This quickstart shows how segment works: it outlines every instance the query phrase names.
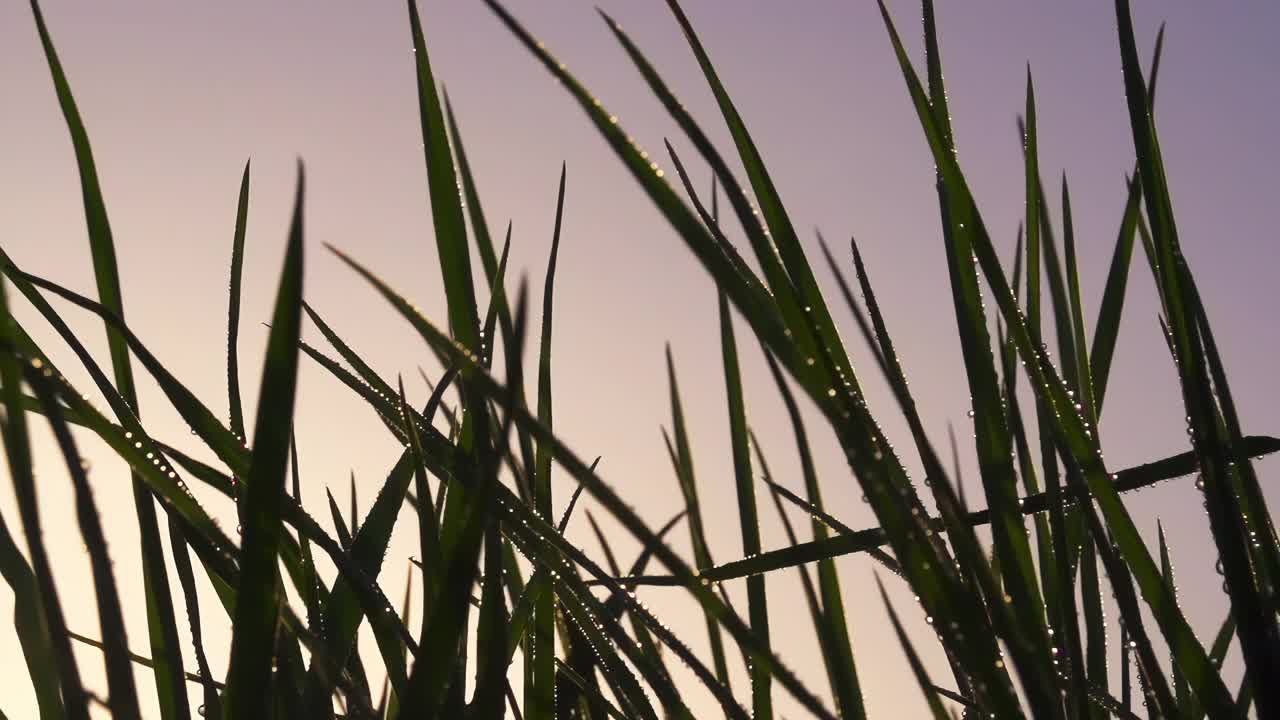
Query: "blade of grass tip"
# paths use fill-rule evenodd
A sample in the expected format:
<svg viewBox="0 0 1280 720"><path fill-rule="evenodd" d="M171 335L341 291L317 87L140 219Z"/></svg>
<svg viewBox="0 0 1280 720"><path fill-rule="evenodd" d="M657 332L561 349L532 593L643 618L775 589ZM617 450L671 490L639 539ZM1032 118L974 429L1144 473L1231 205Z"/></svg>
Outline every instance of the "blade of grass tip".
<svg viewBox="0 0 1280 720"><path fill-rule="evenodd" d="M359 516L358 511L357 486L354 470L350 470L350 528L352 536L357 535L359 530L358 523Z"/></svg>
<svg viewBox="0 0 1280 720"><path fill-rule="evenodd" d="M50 563L43 539L37 501L26 415L19 404L21 363L29 362L39 371L43 366L39 358L25 360L16 355L10 346L0 351L0 379L5 407L3 438L9 470L14 487L19 513L27 543L38 596L42 605L54 662L57 669L66 717L70 720L89 720L89 709L79 670L68 639L65 619L54 584ZM0 280L0 319L6 343L11 335L12 320L8 305L5 283Z"/></svg>
<svg viewBox="0 0 1280 720"><path fill-rule="evenodd" d="M1100 305L1089 355L1091 363L1090 368L1093 377L1096 414L1100 419L1119 330L1133 249L1141 196L1140 181L1135 177L1127 182L1128 193L1119 231Z"/></svg>
<svg viewBox="0 0 1280 720"><path fill-rule="evenodd" d="M1176 657L1171 657L1171 667L1175 698L1175 703L1180 714L1185 717L1191 712L1190 704L1191 698L1185 677L1177 664ZM1161 574L1169 586L1171 592L1176 602L1177 594L1177 588L1162 522L1157 517L1157 532Z"/></svg>
<svg viewBox="0 0 1280 720"><path fill-rule="evenodd" d="M238 343L242 271L250 185L250 161L246 161L240 184L233 237L229 290L227 375L228 381L230 425L231 432L242 439L246 439L242 407L239 378Z"/></svg>
<svg viewBox="0 0 1280 720"><path fill-rule="evenodd" d="M926 670L905 630L902 626L897 614L877 574L875 578L878 589L900 644L906 655L912 671L929 706L931 713L936 720L945 720L949 718L934 686L928 675Z"/></svg>
<svg viewBox="0 0 1280 720"><path fill-rule="evenodd" d="M331 517L342 549L349 551L351 547L352 537L335 499L328 487L326 487L326 494Z"/></svg>
<svg viewBox="0 0 1280 720"><path fill-rule="evenodd" d="M46 409L46 416L67 466L75 491L76 515L89 557L103 640L110 710L114 719L142 718L130 660L121 604L101 522L88 480L86 463L82 460L53 393L39 371L27 365L25 376Z"/></svg>
<svg viewBox="0 0 1280 720"><path fill-rule="evenodd" d="M1095 414L1100 418L1122 311L1136 228L1141 218L1140 204L1142 196L1140 169L1137 165L1126 180L1128 195L1100 307L1090 352L1096 407ZM1158 32L1150 71L1148 75L1148 93L1150 101L1154 103L1158 74L1162 53L1165 27L1162 23ZM1148 259L1154 262L1154 253L1148 253Z"/></svg>
<svg viewBox="0 0 1280 720"><path fill-rule="evenodd" d="M240 578L236 602L224 712L228 720L269 714L273 675L271 668L281 599L277 563L277 551L282 533L281 512L289 454L289 441L296 390L302 290L304 178L299 164L296 198L284 265L276 300L259 395L252 458L246 491Z"/></svg>
<svg viewBox="0 0 1280 720"><path fill-rule="evenodd" d="M671 349L669 344L666 348L666 359L675 446L673 451L671 440L664 429L663 435L685 503L690 533L690 539L696 568L701 571L711 568L714 564L706 538L698 495L691 450L687 433ZM710 613L704 612L717 680L731 688L720 628Z"/></svg>
<svg viewBox="0 0 1280 720"><path fill-rule="evenodd" d="M1145 199L1163 279L1162 287L1188 417L1192 444L1200 458L1205 481L1206 505L1237 624L1249 682L1256 692L1259 717L1280 714L1280 687L1266 679L1280 676L1280 625L1256 584L1251 567L1249 531L1232 484L1228 444L1222 436L1196 320L1194 292L1187 281L1189 274L1181 249L1149 97L1142 80L1128 1L1115 1L1124 77L1131 125Z"/></svg>
<svg viewBox="0 0 1280 720"><path fill-rule="evenodd" d="M324 629L321 617L321 589L319 579L316 575L315 564L310 542L303 533L299 533L300 552L302 557L303 570L309 579L301 593L307 615L308 629L319 638L324 638ZM296 434L291 437L290 454L290 466L293 498L296 503L302 505L302 497L299 461L296 440Z"/></svg>
<svg viewBox="0 0 1280 720"><path fill-rule="evenodd" d="M1085 325L1078 264L1068 182L1065 172L1062 178L1062 198L1064 233L1064 250L1066 262L1067 288L1073 331L1073 346L1076 356L1076 364L1080 387L1078 401L1080 411L1089 425L1096 426L1096 400L1094 394L1086 339L1087 331Z"/></svg>
<svg viewBox="0 0 1280 720"><path fill-rule="evenodd" d="M413 47L424 155L427 169L431 210L435 231L436 245L448 303L450 327L456 338L474 354L480 351L479 325L461 199L458 192L458 182L440 103L415 0L407 0Z"/></svg>
<svg viewBox="0 0 1280 720"><path fill-rule="evenodd" d="M853 719L865 718L866 713L853 653L838 574L834 562L828 558L818 563L818 582L822 600L822 633L829 648L838 684L834 695L842 717ZM772 376L784 401L793 430L808 500L818 512L823 510L821 492L807 436L807 432L794 397L772 355L766 352L765 356ZM822 542L828 538L827 526L814 515L811 520L811 529L815 542Z"/></svg>
<svg viewBox="0 0 1280 720"><path fill-rule="evenodd" d="M11 588L14 598L13 624L36 698L40 720L59 720L64 717L59 685L59 672L34 574L13 539L4 520L0 516L0 574Z"/></svg>
<svg viewBox="0 0 1280 720"><path fill-rule="evenodd" d="M554 715L555 653L555 598L553 592L542 592L535 605L532 653L532 686L525 689L525 711L530 720L548 720ZM537 417L549 429L553 429L551 371L551 353L554 282L562 225L567 169L562 165L558 189L553 237L544 285L539 356ZM547 523L553 520L551 474L551 453L542 443L535 448L535 461L533 491L535 510Z"/></svg>
<svg viewBox="0 0 1280 720"><path fill-rule="evenodd" d="M745 405L732 319L726 297L720 292L718 299L722 350L731 441L744 557L749 557L761 552L759 523L748 443ZM769 619L765 578L762 574L747 578L748 610L752 633L766 649L770 644ZM755 653L749 653L749 673L751 678L753 718L769 719L773 716L771 677L768 666L759 662Z"/></svg>
<svg viewBox="0 0 1280 720"><path fill-rule="evenodd" d="M149 632L153 657L158 658L154 674L162 718L169 720L188 717L190 712L183 676L182 659L172 599L154 505L143 483L133 474L134 501L139 522ZM31 8L59 103L75 152L97 289L103 304L123 319L124 312L114 243L89 138L37 1L31 0ZM136 415L138 404L128 349L119 331L108 324L106 332L117 387Z"/></svg>

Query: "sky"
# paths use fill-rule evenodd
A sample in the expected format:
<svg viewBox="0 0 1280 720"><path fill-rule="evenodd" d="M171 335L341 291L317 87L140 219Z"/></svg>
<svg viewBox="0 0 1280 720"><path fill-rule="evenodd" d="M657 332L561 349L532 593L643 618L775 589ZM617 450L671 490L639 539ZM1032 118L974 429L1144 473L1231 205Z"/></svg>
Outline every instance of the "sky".
<svg viewBox="0 0 1280 720"><path fill-rule="evenodd" d="M416 368L441 372L411 328L321 245L329 242L364 262L442 322L445 303L432 236L406 8L401 2L224 3L48 0L44 13L89 131L116 240L127 318L152 351L216 412L226 412L225 351L228 270L237 185L245 160L253 161L240 344L243 396L251 418L271 303L280 267L298 157L308 170L306 298L385 377L403 374L412 394L427 392ZM556 429L582 456L602 455L601 474L656 527L683 505L659 435L669 420L663 349L670 342L681 382L713 554L724 561L741 554L713 284L564 91L479 1L425 0L420 3L433 68L452 99L491 229L513 222L512 271L540 289L550 243L558 173L567 167L567 199L556 283L554 380ZM966 415L969 402L952 310L930 159L874 1L781 2L688 0L686 9L757 143L811 257L817 260L816 227L840 250L856 234L932 440L945 448L948 423L955 426L971 497L980 495ZM1280 49L1268 35L1280 20L1280 6L1255 0L1221 3L1135 2L1138 40L1146 58L1161 20L1169 24L1155 112L1185 253L1200 285L1248 433L1280 434L1272 370L1277 350L1273 199L1280 154L1271 126L1280 106ZM1116 235L1133 157L1111 3L940 3L938 22L960 160L1000 252L1010 258L1024 203L1017 126L1028 63L1036 81L1042 171L1058 218L1057 183L1068 173L1087 313L1092 325ZM73 153L26 3L0 5L0 244L23 268L92 295L93 279ZM1176 374L1160 337L1152 279L1136 256L1101 432L1109 463L1118 469L1187 450ZM510 7L651 152L669 138L703 188L710 177L587 1L510 2ZM325 486L346 506L350 472L365 509L397 455L397 447L368 408L314 365L303 363L296 423L306 507L325 518ZM1185 611L1206 642L1226 613L1205 518L1189 478L1125 497L1140 527L1152 539L1159 518L1168 529ZM871 717L909 717L924 709L874 586L871 560L848 556L838 562L860 675ZM733 149L705 82L665 2L604 2L728 157ZM68 508L73 494L41 421L35 456L45 528L71 629L93 635L98 630L84 547ZM124 601L131 646L147 652L136 524L124 465L82 436ZM791 430L757 347L738 320L748 416L780 483L801 487ZM793 572L769 576L776 651L825 698L826 682ZM806 403L827 509L853 528L875 524L832 438ZM846 311L836 317L885 432L907 447L905 427ZM706 649L702 617L677 591L654 588L641 595L694 649ZM191 447L185 426L152 383L141 383L141 418L157 437ZM25 302L15 302L18 317L83 392L91 385L68 351ZM903 585L890 582L891 595L939 681L947 678L942 655ZM394 539L381 577L390 596L399 597L416 543L406 522ZM17 719L35 713L27 676L15 669L0 675L0 710ZM215 668L224 668L230 639L205 591L207 649ZM100 321L59 304L99 360L107 360ZM919 7L914 2L890 2L899 27L919 61ZM760 493L765 548L786 542L769 500ZM0 622L0 663L18 669L19 651L10 624ZM9 486L0 491L0 514L18 534L16 506ZM592 553L598 548L580 517L567 534ZM1280 502L1269 459L1259 464L1270 502ZM625 563L638 547L619 530L610 536ZM684 680L698 712L714 712L706 694ZM835 309L835 285L821 262L813 262ZM573 489L570 478L555 476L558 507ZM779 711L789 718L803 715L779 689ZM0 616L11 617L13 595L0 588ZM151 680L139 675L144 704L154 702ZM729 588L745 610L744 588ZM100 662L86 649L81 667ZM225 528L235 520L218 504Z"/></svg>

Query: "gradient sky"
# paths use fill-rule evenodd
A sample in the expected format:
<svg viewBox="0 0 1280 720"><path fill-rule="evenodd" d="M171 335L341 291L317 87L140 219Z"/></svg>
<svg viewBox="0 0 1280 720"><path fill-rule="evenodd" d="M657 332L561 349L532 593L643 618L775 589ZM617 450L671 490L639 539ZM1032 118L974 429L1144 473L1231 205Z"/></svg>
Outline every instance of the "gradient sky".
<svg viewBox="0 0 1280 720"><path fill-rule="evenodd" d="M45 14L90 133L116 238L128 319L152 350L216 411L225 411L226 288L236 185L245 159L253 161L241 349L246 414L252 417L269 309L281 260L296 157L308 167L306 295L319 312L387 377L401 372L414 393L426 392L415 367L440 372L408 325L320 246L332 242L373 268L440 320L446 317L430 223L406 11L402 2L176 3L47 1ZM720 561L740 555L712 283L560 87L478 1L428 0L421 5L433 66L453 99L492 229L514 220L512 264L539 288L547 260L559 167L568 164L568 188L555 311L555 423L582 456L603 455L601 473L656 526L682 506L658 429L669 421L662 351L671 342L680 375L713 551ZM970 490L977 492L966 417L968 400L948 286L930 160L873 1L784 2L687 0L687 10L752 131L809 251L816 226L839 248L856 233L930 433L945 448L947 423L955 423ZM1280 150L1270 130L1280 107L1276 3L1138 2L1139 43L1150 49L1159 20L1169 20L1156 114L1185 252L1202 288L1248 432L1280 434L1272 370L1277 351L1273 201ZM1092 319L1110 258L1133 157L1110 3L942 3L938 19L959 154L989 227L1008 258L1022 209L1021 155L1015 129L1028 61L1037 79L1042 170L1055 198L1059 175L1069 171L1085 301ZM0 5L0 243L24 268L93 295L94 288L73 156L26 3ZM1152 282L1139 255L1135 262L1102 430L1108 460L1116 469L1187 450L1175 373L1159 334ZM705 186L708 175L587 2L512 2L512 9L651 151L669 137ZM396 456L396 446L366 407L312 364L303 364L297 428L307 507L324 518L324 485L345 504L348 472L354 471L364 509ZM1189 479L1126 498L1142 529L1153 538L1157 516L1168 526L1186 612L1203 639L1215 631L1225 611L1203 511ZM872 717L910 717L923 709L875 590L868 559L839 561L861 677ZM97 634L87 560L70 512L71 490L39 421L38 491L71 629ZM728 155L732 149L705 84L664 2L606 3ZM135 520L124 466L84 437L135 650L147 652ZM781 482L800 487L792 433L754 343L738 323L749 417ZM769 576L776 649L824 697L826 683L793 574ZM828 432L812 429L828 509L854 528L874 523ZM0 631L0 708L14 718L33 717L34 703L9 623ZM905 443L904 426L845 312L837 315L886 432ZM703 619L678 592L657 588L644 596L694 648L705 648ZM184 425L152 384L142 383L142 418L158 437L190 445ZM16 313L83 391L91 384L43 322L21 301ZM399 597L416 540L404 525L394 540L382 577L389 595ZM940 682L948 680L939 650L901 585L892 593ZM224 668L229 638L206 592L208 647L214 667ZM65 316L105 363L101 323L68 307ZM901 30L918 52L918 4L892 2ZM759 495L766 548L786 542L766 495ZM0 490L0 514L20 534L12 492ZM568 535L595 550L581 517ZM619 531L616 548L627 559L637 546ZM0 616L11 617L12 595L0 590ZM779 688L781 714L800 714ZM558 505L573 485L557 476ZM146 703L154 697L149 675L140 677ZM711 701L684 682L704 710ZM85 651L82 668L101 659Z"/></svg>

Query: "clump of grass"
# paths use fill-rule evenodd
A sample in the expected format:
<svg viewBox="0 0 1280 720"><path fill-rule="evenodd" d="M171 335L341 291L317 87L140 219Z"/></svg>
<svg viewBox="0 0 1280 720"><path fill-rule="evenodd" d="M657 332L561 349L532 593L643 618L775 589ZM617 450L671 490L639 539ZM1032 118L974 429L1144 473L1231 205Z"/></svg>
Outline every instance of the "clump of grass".
<svg viewBox="0 0 1280 720"><path fill-rule="evenodd" d="M562 171L537 344L536 406L530 406L522 368L528 333L526 287L507 292L505 275L510 236L497 254L448 101L438 94L416 6L408 2L431 208L448 310L447 333L354 257L329 247L414 327L444 370L420 411L399 382L380 377L303 298L304 197L301 167L249 445L240 395L237 333L250 168L245 165L233 235L228 354L229 422L225 423L159 361L125 323L113 242L89 141L37 3L33 12L79 165L99 300L87 299L0 257L0 372L5 408L3 431L27 554L0 517L0 570L17 600L14 622L43 720L88 717L91 703L105 704L114 718L141 718L133 665L148 667L166 720L202 714L227 718L693 718L667 659L674 654L731 718L772 718L775 694L786 693L816 718L867 717L835 563L840 556L865 551L914 593L946 652L951 678L931 678L891 604L890 618L932 716L1071 719L1280 716L1277 539L1251 459L1280 448L1280 439L1244 435L1195 277L1182 254L1152 113L1161 44L1147 73L1140 68L1128 2L1115 2L1136 162L1105 288L1090 335L1077 265L1068 186L1062 183L1062 228L1052 226L1038 165L1034 92L1030 74L1023 118L1026 217L1011 276L1002 265L954 150L932 3L924 1L925 63L920 75L882 3L884 23L936 168L942 235L972 409L985 509L972 512L932 446L856 243L850 249L861 303L824 240L821 246L845 304L907 423L926 478L914 484L864 396L864 386L761 153L677 0L667 0L713 93L747 178L740 180L641 51L607 14L604 21L721 188L751 252L749 261L728 238L714 184L707 210L672 143L666 145L685 197L585 87L496 0L485 0L500 20L561 83L716 284L743 557L715 562L703 528L694 463L672 356L668 353L672 423L666 444L686 509L659 529L642 518L554 431L552 357L554 276L567 179ZM1139 242L1155 283L1188 420L1190 451L1117 472L1105 463L1099 427L1135 243ZM297 368L304 354L371 405L404 449L363 519L332 507L332 532L304 512L292 434ZM1179 610L1162 531L1157 554L1141 539L1121 493L1194 473L1203 495L1232 610L1206 649ZM92 567L102 631L101 641L68 632L42 539L27 429L28 412L47 418L65 458ZM107 546L71 428L97 436L131 466L140 523L150 658L130 652ZM803 497L774 482L753 434L737 354L745 336L761 344L792 423L804 481ZM854 531L825 507L796 393L807 396L838 441L879 525ZM767 582L791 569L800 576L826 678L801 678L789 670L770 645ZM389 540L406 502L418 523L421 599L414 625L408 595L398 613L377 581ZM198 462L150 434L138 415L132 360L136 359L219 464ZM109 416L88 403L7 309L10 284L58 331L108 402ZM563 538L579 493L587 494L644 548L625 574L593 516L605 566ZM711 657L697 655L634 597L640 584L682 587L705 614ZM101 317L109 335L112 377L107 375L47 300L51 294ZM156 507L165 514L197 662L196 673L184 668ZM791 544L763 552L753 472L762 472ZM243 535L233 543L187 488L201 482L234 504ZM100 648L109 684L106 699L85 691L71 642ZM233 634L229 669L210 668L202 646L203 622L227 622ZM387 680L376 694L357 643L361 631L372 634ZM1122 642L1108 645L1100 599L1108 584L1121 614ZM561 518L552 516L551 472L568 474L578 485ZM1245 670L1237 690L1229 688L1220 667L1233 637L1238 637ZM216 592L221 608L201 611L194 588L197 565ZM678 555L665 538L682 518L692 536L693 558ZM341 360L299 340L304 312ZM732 644L749 668L750 690L729 686ZM747 588L746 618L730 603L722 584L742 577ZM810 515L812 539L802 540L786 515L784 502ZM481 311L472 254L478 254L489 293ZM1121 687L1110 686L1108 659L1120 657ZM317 551L338 569L333 578L316 571ZM1043 340L1055 335L1060 363L1053 365ZM1032 388L1025 408L1016 388L1021 374ZM982 296L995 298L996 338ZM989 525L990 548L974 531Z"/></svg>

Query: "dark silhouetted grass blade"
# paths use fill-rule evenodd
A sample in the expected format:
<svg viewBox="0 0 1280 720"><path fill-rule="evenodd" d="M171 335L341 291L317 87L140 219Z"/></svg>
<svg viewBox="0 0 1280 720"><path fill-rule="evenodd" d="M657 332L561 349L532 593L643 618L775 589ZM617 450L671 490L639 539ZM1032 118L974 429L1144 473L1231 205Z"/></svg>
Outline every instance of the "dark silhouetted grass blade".
<svg viewBox="0 0 1280 720"><path fill-rule="evenodd" d="M271 712L272 676L271 668L281 599L276 556L282 532L281 511L288 462L298 363L298 341L302 316L303 218L304 180L299 166L298 186L285 259L274 310L255 421L252 461L246 481L240 584L238 588L224 714L225 718L264 717Z"/></svg>

